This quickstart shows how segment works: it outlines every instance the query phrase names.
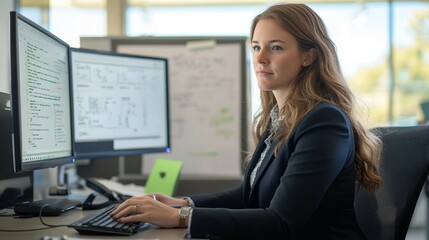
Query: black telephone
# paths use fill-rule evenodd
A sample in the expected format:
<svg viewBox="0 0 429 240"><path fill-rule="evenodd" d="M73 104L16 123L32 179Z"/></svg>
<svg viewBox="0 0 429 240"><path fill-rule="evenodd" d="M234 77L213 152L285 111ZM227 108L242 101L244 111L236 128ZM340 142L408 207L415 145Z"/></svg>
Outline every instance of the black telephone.
<svg viewBox="0 0 429 240"><path fill-rule="evenodd" d="M86 182L86 186L90 188L98 193L103 195L104 196L109 200L105 202L98 204L93 204L93 200L95 199L96 195L95 193L90 194L87 198L82 205L82 209L85 210L90 210L103 208L107 206L112 204L119 203L131 197L132 196L121 194L111 190L101 183L95 179L93 178L87 178L85 182Z"/></svg>

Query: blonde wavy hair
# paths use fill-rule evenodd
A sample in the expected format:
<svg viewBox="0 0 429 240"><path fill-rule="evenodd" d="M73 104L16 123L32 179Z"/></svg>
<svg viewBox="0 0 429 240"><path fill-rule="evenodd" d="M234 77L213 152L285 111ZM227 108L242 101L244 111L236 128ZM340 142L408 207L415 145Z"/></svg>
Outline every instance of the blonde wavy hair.
<svg viewBox="0 0 429 240"><path fill-rule="evenodd" d="M270 19L275 21L286 31L294 36L298 41L300 50L304 52L313 48L317 51L314 62L301 70L297 78L290 86L290 93L284 100L284 109L279 110L285 114L284 124L278 136L278 142L276 146L276 154L280 147L287 139L292 130L302 117L321 101L325 101L334 104L343 110L350 119L354 133L355 145L355 159L357 182L358 186L373 191L377 190L382 184L382 179L379 174L379 170L381 151L381 140L361 123L355 113L354 102L354 97L341 72L340 66L336 51L335 45L329 37L325 26L321 18L310 8L303 4L280 4L274 5L255 17L252 23L250 35L252 40L255 28L258 22L263 19ZM261 91L261 108L254 118L254 131L253 135L254 145L258 142L269 124L271 109L277 104L272 91Z"/></svg>

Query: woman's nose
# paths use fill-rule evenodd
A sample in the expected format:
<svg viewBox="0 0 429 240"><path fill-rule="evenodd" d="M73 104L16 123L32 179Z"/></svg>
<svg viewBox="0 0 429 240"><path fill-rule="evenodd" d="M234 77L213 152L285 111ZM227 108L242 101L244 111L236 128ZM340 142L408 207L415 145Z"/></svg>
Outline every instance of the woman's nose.
<svg viewBox="0 0 429 240"><path fill-rule="evenodd" d="M257 63L263 64L267 64L269 63L269 59L267 54L266 51L261 49L259 52L255 53L255 59Z"/></svg>

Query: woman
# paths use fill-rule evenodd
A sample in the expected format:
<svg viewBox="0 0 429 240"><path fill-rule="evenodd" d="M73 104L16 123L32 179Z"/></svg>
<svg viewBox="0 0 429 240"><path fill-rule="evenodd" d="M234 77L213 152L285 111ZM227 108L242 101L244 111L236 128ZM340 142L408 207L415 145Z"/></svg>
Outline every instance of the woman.
<svg viewBox="0 0 429 240"><path fill-rule="evenodd" d="M184 199L167 197L161 194L155 194L157 201L151 195L132 198L121 204L111 215L122 222L145 221L167 228L178 227L188 227L188 232L192 237L250 239L365 239L356 221L354 209L355 186L375 190L383 183L378 173L381 145L380 140L362 126L354 114L353 96L342 76L335 48L320 17L305 4L281 4L270 7L254 19L251 29L251 41L253 52L253 64L261 93L262 109L255 119L254 138L256 145L247 168L242 185L236 189L220 193L194 196ZM169 206L179 204L193 208L183 207L180 212Z"/></svg>

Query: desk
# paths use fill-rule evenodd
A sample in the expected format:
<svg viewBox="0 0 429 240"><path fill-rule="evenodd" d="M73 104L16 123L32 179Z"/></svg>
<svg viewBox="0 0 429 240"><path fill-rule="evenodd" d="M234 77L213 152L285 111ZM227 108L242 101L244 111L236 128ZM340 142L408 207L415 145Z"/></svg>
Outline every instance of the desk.
<svg viewBox="0 0 429 240"><path fill-rule="evenodd" d="M43 230L24 232L0 232L0 239L33 240L38 240L45 236L61 236L66 235L69 237L84 239L158 239L162 240L179 239L184 239L186 229L151 229L145 230L131 236L113 236L91 235L82 235L72 228L66 227L59 227ZM12 230L42 228L47 227L41 223L39 217L25 218L15 218L11 216L2 216L0 219L0 229L4 230L5 229ZM61 225L70 224L89 214L95 213L97 211L83 211L79 209L75 209L65 213L58 217L43 217L44 222L53 225ZM8 212L4 214L10 215L14 213L12 209L2 209L0 212Z"/></svg>

